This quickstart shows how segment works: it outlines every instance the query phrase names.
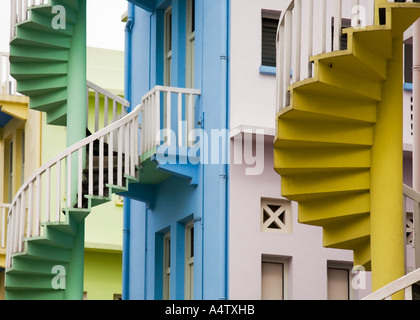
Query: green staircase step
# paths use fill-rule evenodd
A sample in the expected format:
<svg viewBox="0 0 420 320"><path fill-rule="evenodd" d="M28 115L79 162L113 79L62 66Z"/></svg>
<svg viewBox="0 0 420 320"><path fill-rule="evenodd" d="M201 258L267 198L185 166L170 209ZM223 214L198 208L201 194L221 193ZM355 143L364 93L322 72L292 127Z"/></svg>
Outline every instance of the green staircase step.
<svg viewBox="0 0 420 320"><path fill-rule="evenodd" d="M59 261L64 263L70 261L70 250L59 248L52 247L48 245L33 243L29 240L27 244L26 252L20 253L15 254L15 256L20 256L23 258L39 260L50 261Z"/></svg>
<svg viewBox="0 0 420 320"><path fill-rule="evenodd" d="M51 33L33 29L21 27L17 29L15 37L11 42L11 44L18 45L22 45L38 47L51 48L70 48L71 42L71 38Z"/></svg>
<svg viewBox="0 0 420 320"><path fill-rule="evenodd" d="M34 290L36 289L30 290L26 289L23 293L22 290L15 290L12 288L8 288L6 292L6 300L23 300L34 301L39 300L43 301L48 300L64 300L64 294L63 290Z"/></svg>
<svg viewBox="0 0 420 320"><path fill-rule="evenodd" d="M8 274L6 280L6 285L8 290L13 289L29 290L33 289L37 290L41 289L48 290L53 290L53 280L56 275L55 274L45 275L37 275L37 276L22 274Z"/></svg>
<svg viewBox="0 0 420 320"><path fill-rule="evenodd" d="M39 30L44 32L48 32L52 34L58 34L64 36L70 37L73 35L74 25L71 23L66 23L66 28L62 29L60 28L56 29L52 28L51 23L52 19L50 14L45 14L32 8L31 13L31 18L23 25L20 27L30 28L35 30Z"/></svg>
<svg viewBox="0 0 420 320"><path fill-rule="evenodd" d="M47 78L45 77L36 79L24 80L17 82L17 90L21 93L25 95L33 97L34 96L42 94L47 94L58 90L67 88L67 76L56 76Z"/></svg>
<svg viewBox="0 0 420 320"><path fill-rule="evenodd" d="M41 63L25 62L27 63L12 64L10 71L12 76L17 80L39 79L44 77L61 76L67 76L67 69L68 65L67 62L53 62Z"/></svg>
<svg viewBox="0 0 420 320"><path fill-rule="evenodd" d="M30 99L29 106L32 109L40 111L49 112L54 109L59 107L66 106L67 98L67 89L61 89L48 94L40 95L35 96Z"/></svg>
<svg viewBox="0 0 420 320"><path fill-rule="evenodd" d="M39 47L35 47L24 45L15 45L11 44L10 49L10 63L17 62L61 62L59 61L67 62L69 58L69 53L67 49L49 48Z"/></svg>
<svg viewBox="0 0 420 320"><path fill-rule="evenodd" d="M23 274L35 276L39 275L48 276L52 276L53 267L57 265L61 265L67 268L68 266L67 264L60 261L47 261L35 260L23 259L20 257L15 257L13 261L13 267L7 271L7 274Z"/></svg>

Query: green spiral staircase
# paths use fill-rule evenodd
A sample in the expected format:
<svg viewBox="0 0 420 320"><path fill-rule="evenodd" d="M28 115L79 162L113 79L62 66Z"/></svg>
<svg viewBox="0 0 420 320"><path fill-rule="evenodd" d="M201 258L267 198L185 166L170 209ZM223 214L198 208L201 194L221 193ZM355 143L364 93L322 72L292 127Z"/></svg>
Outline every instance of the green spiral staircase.
<svg viewBox="0 0 420 320"><path fill-rule="evenodd" d="M7 300L78 300L83 298L84 232L84 220L93 207L110 200L110 194L128 190L128 183L137 181L137 169L129 175L126 170L126 150L108 154L108 143L94 138L95 132L91 141L84 144L82 181L79 188L72 188L71 205L64 206L61 210L65 217L64 221L40 223L40 233L22 231L33 221L23 218L33 210L34 203L32 191L37 182L36 176L22 186L20 194L27 194L22 199L22 195L15 197L9 216L8 247L8 264L5 276L5 291ZM73 135L73 141L67 141L69 148L74 144L86 136L86 124L82 121L86 111L86 72L77 74L73 70L86 64L86 60L80 60L86 52L86 0L48 0L47 4L37 5L28 8L28 17L16 24L15 34L10 43L10 54L11 74L17 81L17 90L30 98L29 108L46 113L47 124L65 126L69 135ZM61 6L65 8L65 28L52 28L52 22L58 13L53 13L53 6ZM102 193L98 189L98 179L105 181ZM101 160L104 165L100 168L99 163L100 148L105 155ZM71 175L77 179L77 170L73 170ZM119 179L117 172L127 173ZM133 125L139 120L133 117ZM89 155L94 155L90 163ZM19 219L19 211L24 214ZM100 175L101 169L106 174ZM113 166L109 171L108 164ZM70 112L74 117L70 120ZM113 178L108 176L113 173Z"/></svg>

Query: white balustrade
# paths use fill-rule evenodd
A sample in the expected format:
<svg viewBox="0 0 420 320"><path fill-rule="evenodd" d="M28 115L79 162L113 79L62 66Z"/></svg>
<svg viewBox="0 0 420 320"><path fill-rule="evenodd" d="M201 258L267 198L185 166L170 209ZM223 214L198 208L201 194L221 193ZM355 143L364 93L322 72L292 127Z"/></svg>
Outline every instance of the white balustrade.
<svg viewBox="0 0 420 320"><path fill-rule="evenodd" d="M188 137L189 133L195 129L195 97L201 94L200 90L157 86L142 98L142 123L141 148L141 154L145 153L162 144L170 146L185 147L191 147L193 143Z"/></svg>

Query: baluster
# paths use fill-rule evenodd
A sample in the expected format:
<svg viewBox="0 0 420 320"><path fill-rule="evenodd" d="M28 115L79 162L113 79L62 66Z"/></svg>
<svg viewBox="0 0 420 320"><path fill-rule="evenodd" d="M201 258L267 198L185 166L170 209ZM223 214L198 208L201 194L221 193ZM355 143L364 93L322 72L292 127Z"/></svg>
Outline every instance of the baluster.
<svg viewBox="0 0 420 320"><path fill-rule="evenodd" d="M88 177L89 175L88 182L88 193L89 195L93 195L93 142L90 142L89 147L89 164Z"/></svg>
<svg viewBox="0 0 420 320"><path fill-rule="evenodd" d="M95 92L95 131L96 133L99 129L99 92Z"/></svg>
<svg viewBox="0 0 420 320"><path fill-rule="evenodd" d="M123 185L122 180L123 182L122 175L122 148L123 140L122 142L123 132L123 127L119 127L118 130L118 153L117 172L117 182L118 186L122 186Z"/></svg>
<svg viewBox="0 0 420 320"><path fill-rule="evenodd" d="M135 144L135 135L137 134L136 125L136 118L130 122L130 134L131 132L130 139L130 150L130 175L134 177L135 175L135 149L136 151Z"/></svg>
<svg viewBox="0 0 420 320"><path fill-rule="evenodd" d="M71 208L72 198L72 157L73 156L69 155L67 157L67 181L66 200L66 204L67 208Z"/></svg>
<svg viewBox="0 0 420 320"><path fill-rule="evenodd" d="M189 120L188 127L187 136L189 136L191 132L195 129L194 123L194 119L195 115L194 116L195 111L194 100L194 95L192 94L188 94L188 122ZM188 147L190 147L193 145L194 141L190 141Z"/></svg>
<svg viewBox="0 0 420 320"><path fill-rule="evenodd" d="M306 69L304 70L305 74L304 73L304 78L311 78L312 76L312 63L310 60L313 54L314 40L313 31L314 11L313 0L310 0L308 6L309 13L308 22L308 28L307 32L309 41L308 44L308 48L307 53L306 60L308 64Z"/></svg>
<svg viewBox="0 0 420 320"><path fill-rule="evenodd" d="M178 122L178 145L179 147L183 147L184 145L183 140L184 142L183 134L183 130L182 111L182 95L179 91L177 94L178 100Z"/></svg>
<svg viewBox="0 0 420 320"><path fill-rule="evenodd" d="M24 229L25 231L26 213L26 192L25 190L21 193L20 202L20 215L19 224L20 222L19 231L19 252L22 252L23 250L23 240L25 236Z"/></svg>
<svg viewBox="0 0 420 320"><path fill-rule="evenodd" d="M50 222L51 220L50 207L50 168L49 166L46 170L46 212L47 222Z"/></svg>
<svg viewBox="0 0 420 320"><path fill-rule="evenodd" d="M327 43L326 38L327 31L326 26L327 28L326 19L326 0L321 0L320 6L321 22L321 53L323 53L327 52L327 48L326 47Z"/></svg>
<svg viewBox="0 0 420 320"><path fill-rule="evenodd" d="M155 141L151 147L153 147L159 145L160 145L161 141L160 122L161 117L160 106L160 91L157 91L156 94L156 99L154 107L155 111L155 118L151 120L154 121L154 122L156 126L156 130L151 133L155 135L151 138L154 139L155 139Z"/></svg>
<svg viewBox="0 0 420 320"><path fill-rule="evenodd" d="M2 209L1 220L1 248L5 248L5 238L6 234L5 225L6 216L5 209L7 208L3 207Z"/></svg>
<svg viewBox="0 0 420 320"><path fill-rule="evenodd" d="M103 196L104 194L104 138L102 135L99 140L99 187L99 196Z"/></svg>
<svg viewBox="0 0 420 320"><path fill-rule="evenodd" d="M33 224L33 182L30 182L28 191L29 195L28 200L28 214L27 233L26 231L27 237L32 237Z"/></svg>
<svg viewBox="0 0 420 320"><path fill-rule="evenodd" d="M342 0L336 0L335 3L334 24L334 33L333 37L334 39L333 46L333 50L336 51L341 50L341 39L342 19Z"/></svg>
<svg viewBox="0 0 420 320"><path fill-rule="evenodd" d="M285 41L286 45L285 62L285 81L283 90L285 99L284 106L287 106L289 103L287 96L288 98L288 88L290 84L291 58L291 50L292 50L290 45L292 42L292 13L289 9L285 15Z"/></svg>
<svg viewBox="0 0 420 320"><path fill-rule="evenodd" d="M117 103L114 99L113 102L113 116L112 123L116 121L117 121L117 110L118 112L117 108L118 109Z"/></svg>
<svg viewBox="0 0 420 320"><path fill-rule="evenodd" d="M56 222L60 222L61 201L61 161L58 161L56 164L56 173L57 177L56 182L56 188L57 192L56 197Z"/></svg>
<svg viewBox="0 0 420 320"><path fill-rule="evenodd" d="M128 123L124 125L125 148L124 155L125 155L124 160L124 173L125 175L129 175L129 148L130 132Z"/></svg>
<svg viewBox="0 0 420 320"><path fill-rule="evenodd" d="M78 208L82 208L82 204L83 188L83 148L80 148L78 151L78 195L77 206Z"/></svg>
<svg viewBox="0 0 420 320"><path fill-rule="evenodd" d="M296 26L295 36L293 39L294 46L295 50L295 65L293 69L293 83L300 81L301 59L301 41L302 27L301 29L302 23L302 0L295 0L295 6L294 10L295 14L295 28Z"/></svg>
<svg viewBox="0 0 420 320"><path fill-rule="evenodd" d="M108 156L108 182L110 185L114 185L113 176L113 149L114 139L113 134L114 136L114 131L111 131L109 134Z"/></svg>
<svg viewBox="0 0 420 320"><path fill-rule="evenodd" d="M40 232L40 224L41 204L41 177L39 174L36 179L36 195L37 203L35 211L35 221L34 223L36 228L35 231L34 235L37 236L39 236Z"/></svg>
<svg viewBox="0 0 420 320"><path fill-rule="evenodd" d="M104 127L107 127L108 125L108 120L109 104L109 99L106 95L105 97L104 104Z"/></svg>
<svg viewBox="0 0 420 320"><path fill-rule="evenodd" d="M22 1L20 0L18 0L17 18L17 21L18 23L22 21Z"/></svg>
<svg viewBox="0 0 420 320"><path fill-rule="evenodd" d="M165 133L167 137L166 144L169 146L171 146L172 141L171 140L171 111L172 107L171 104L171 100L172 92L167 90L166 112L166 127Z"/></svg>
<svg viewBox="0 0 420 320"><path fill-rule="evenodd" d="M12 234L14 235L14 253L18 252L19 238L19 228L20 210L20 197L16 200L16 204L15 217L14 230Z"/></svg>
<svg viewBox="0 0 420 320"><path fill-rule="evenodd" d="M15 35L15 27L17 20L16 4L16 0L12 0L11 3L11 7L10 24L10 38L13 38Z"/></svg>
<svg viewBox="0 0 420 320"><path fill-rule="evenodd" d="M284 36L284 25L280 23L279 27L276 41L277 55L276 59L277 69L277 113L284 107L283 101L283 97L284 91L283 93L284 71L284 53L285 49ZM188 140L188 132L186 135Z"/></svg>

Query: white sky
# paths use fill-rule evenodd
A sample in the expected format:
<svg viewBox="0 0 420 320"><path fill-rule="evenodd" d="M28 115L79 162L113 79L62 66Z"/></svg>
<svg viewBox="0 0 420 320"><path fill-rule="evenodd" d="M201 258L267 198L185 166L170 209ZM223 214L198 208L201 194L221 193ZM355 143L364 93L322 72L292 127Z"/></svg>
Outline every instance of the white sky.
<svg viewBox="0 0 420 320"><path fill-rule="evenodd" d="M125 23L121 22L121 16L127 9L127 0L88 0L87 11L87 45L89 46L124 51L124 31ZM0 0L0 52L9 52L10 22L10 0Z"/></svg>

